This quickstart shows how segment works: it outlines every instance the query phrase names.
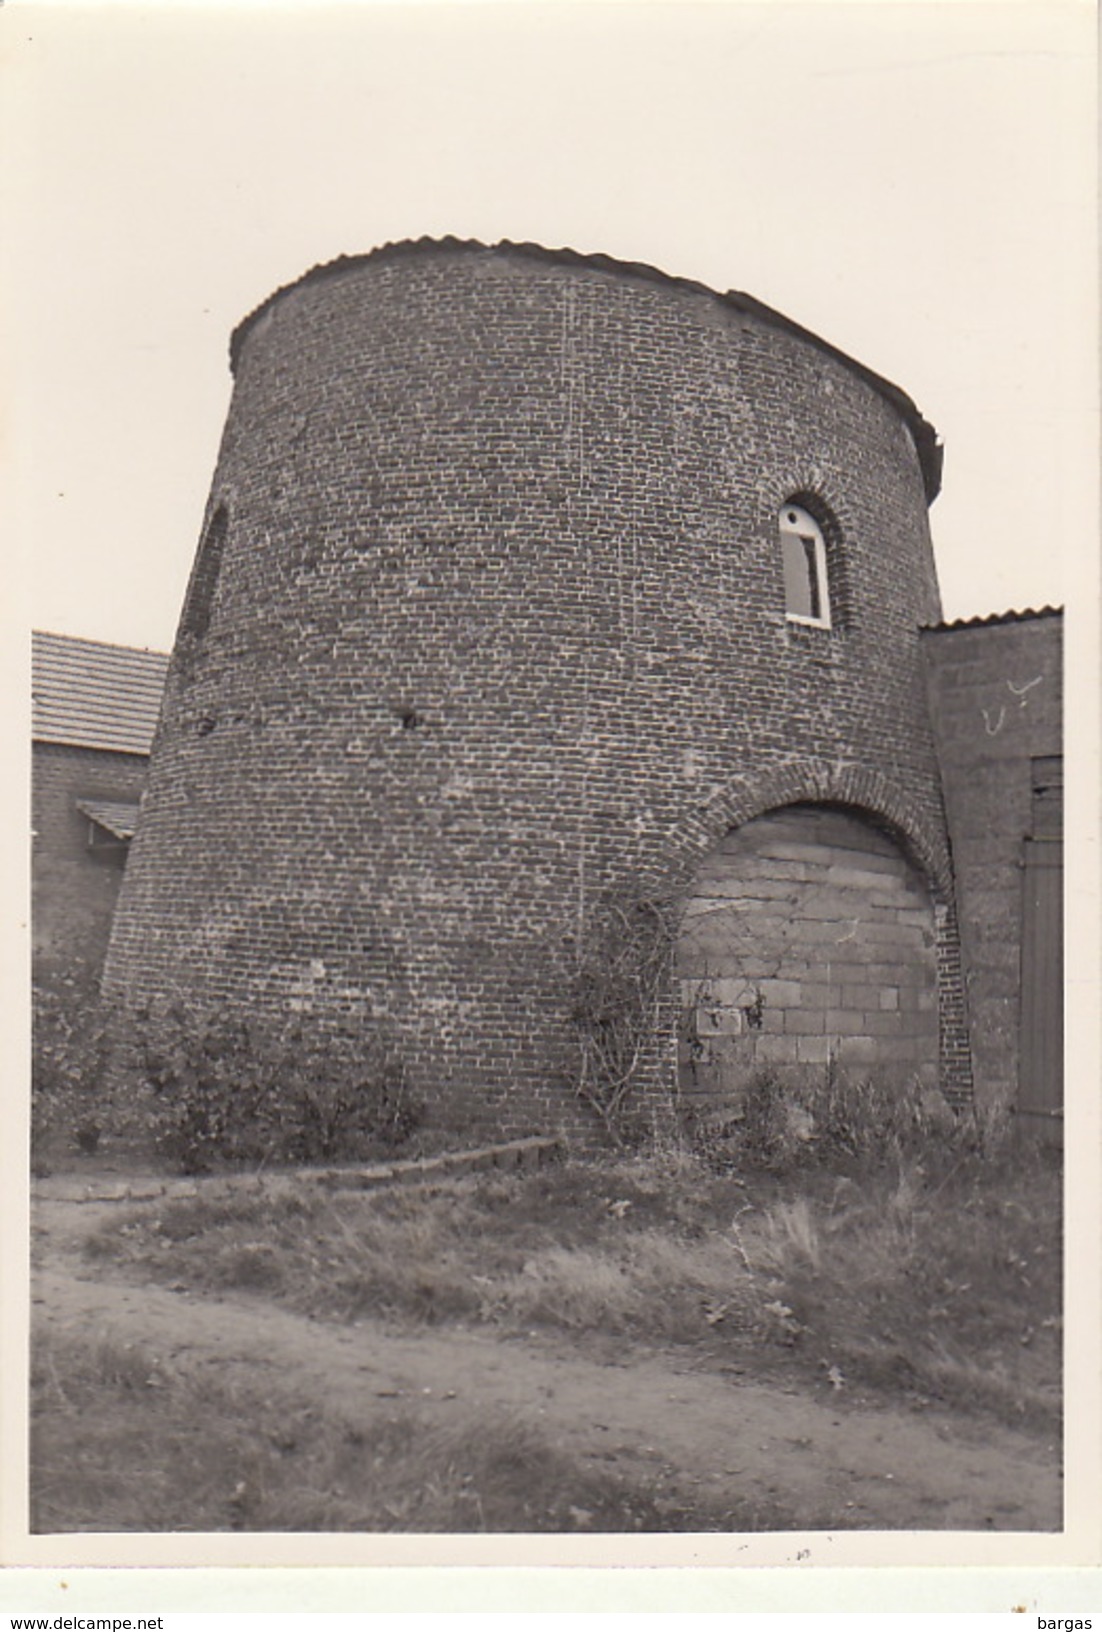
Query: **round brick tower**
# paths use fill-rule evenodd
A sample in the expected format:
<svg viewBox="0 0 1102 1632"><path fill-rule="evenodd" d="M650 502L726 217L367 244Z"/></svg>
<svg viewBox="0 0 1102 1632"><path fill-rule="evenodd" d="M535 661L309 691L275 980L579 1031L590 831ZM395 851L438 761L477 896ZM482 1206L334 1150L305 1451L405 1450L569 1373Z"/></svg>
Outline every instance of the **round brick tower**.
<svg viewBox="0 0 1102 1632"><path fill-rule="evenodd" d="M598 257L450 241L401 244L320 268L272 296L233 335L234 394L175 649L146 799L114 927L104 989L127 1002L178 996L385 1027L437 1127L502 1136L593 1125L578 1094L577 972L605 902L640 894L705 906L750 864L730 836L770 812L795 811L778 830L788 844L854 845L855 822L870 834L865 879L896 864L896 899L880 894L874 912L914 933L916 1010L937 1013L914 1062L952 1089L966 1080L944 818L919 666L918 626L940 615L926 513L940 476L935 434L899 390L759 303ZM860 1019L911 988L880 959L843 991L791 980L777 942L768 968L726 970L726 1032L754 1030L741 1054L795 1068L820 1062L836 1037L900 1040ZM799 922L864 924L862 902L831 896L830 856L814 852ZM641 1060L644 1091L664 1092L677 1077L670 1001ZM717 974L692 946L679 952L682 988ZM787 1021L819 1004L818 1048L800 1046ZM753 877L785 878L785 859L753 842ZM799 812L834 811L844 825L805 833ZM735 975L757 994L741 1003Z"/></svg>

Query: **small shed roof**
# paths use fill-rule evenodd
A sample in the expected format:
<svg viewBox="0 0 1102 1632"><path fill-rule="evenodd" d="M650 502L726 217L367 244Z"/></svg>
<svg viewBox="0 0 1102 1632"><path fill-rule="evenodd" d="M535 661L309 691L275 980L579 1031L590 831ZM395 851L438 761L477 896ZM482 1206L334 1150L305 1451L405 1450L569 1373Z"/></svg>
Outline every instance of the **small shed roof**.
<svg viewBox="0 0 1102 1632"><path fill-rule="evenodd" d="M132 839L136 830L140 808L137 803L100 800L77 800L77 809L118 840L125 841Z"/></svg>
<svg viewBox="0 0 1102 1632"><path fill-rule="evenodd" d="M169 659L168 654L36 631L32 637L32 735L36 741L148 755L156 727Z"/></svg>

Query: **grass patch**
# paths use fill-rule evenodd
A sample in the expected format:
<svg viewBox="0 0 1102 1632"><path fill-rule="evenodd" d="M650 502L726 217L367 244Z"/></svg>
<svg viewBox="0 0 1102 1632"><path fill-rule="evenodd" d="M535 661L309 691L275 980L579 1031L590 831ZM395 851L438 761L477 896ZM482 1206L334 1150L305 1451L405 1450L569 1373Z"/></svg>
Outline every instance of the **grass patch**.
<svg viewBox="0 0 1102 1632"><path fill-rule="evenodd" d="M520 1273L495 1283L485 1305L491 1315L511 1321L556 1326L575 1331L599 1331L686 1343L700 1341L720 1317L748 1331L754 1326L755 1292L740 1264L733 1245L719 1236L687 1241L653 1228L624 1232L620 1240L596 1248L548 1246L527 1259Z"/></svg>
<svg viewBox="0 0 1102 1632"><path fill-rule="evenodd" d="M1040 1158L961 1155L937 1150L887 1167L843 1161L794 1173L720 1176L684 1159L562 1164L533 1173L477 1175L435 1187L356 1194L219 1193L143 1207L91 1238L87 1250L129 1271L204 1292L238 1290L279 1301L302 1313L336 1320L381 1317L410 1322L487 1322L693 1345L704 1361L738 1360L761 1371L794 1364L845 1401L858 1391L937 1402L1051 1430L1058 1420L1061 1361L1061 1187L1059 1167Z"/></svg>
<svg viewBox="0 0 1102 1632"><path fill-rule="evenodd" d="M776 1303L786 1309L790 1340L828 1375L833 1367L847 1382L950 1403L959 1409L992 1412L1007 1421L1051 1430L1059 1424L1062 1347L1061 1187L1058 1169L1040 1160L1012 1162L969 1159L941 1172L918 1163L861 1181L837 1178L831 1195L780 1200L742 1223L740 1234L748 1260L774 1290Z"/></svg>
<svg viewBox="0 0 1102 1632"><path fill-rule="evenodd" d="M463 1428L443 1428L408 1410L347 1420L287 1394L277 1398L161 1364L143 1350L105 1340L92 1349L54 1338L36 1346L32 1383L32 1530L38 1533L82 1531L156 1532L249 1531L454 1533L751 1531L801 1529L808 1520L753 1497L722 1506L705 1506L658 1475L646 1481L589 1467L563 1454L536 1430L499 1414Z"/></svg>

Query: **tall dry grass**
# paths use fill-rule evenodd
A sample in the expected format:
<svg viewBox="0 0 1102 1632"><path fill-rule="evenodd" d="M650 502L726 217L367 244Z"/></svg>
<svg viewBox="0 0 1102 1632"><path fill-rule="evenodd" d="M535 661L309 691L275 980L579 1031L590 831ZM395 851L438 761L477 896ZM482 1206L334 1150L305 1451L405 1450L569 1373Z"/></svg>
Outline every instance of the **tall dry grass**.
<svg viewBox="0 0 1102 1632"><path fill-rule="evenodd" d="M418 1191L341 1195L206 1197L142 1208L89 1243L120 1272L155 1277L202 1291L238 1290L329 1320L380 1318L408 1323L476 1322L696 1345L706 1359L737 1354L760 1368L792 1363L832 1386L937 1402L1052 1427L1058 1413L1060 1369L1060 1174L1051 1163L932 1147L925 1154L877 1164L850 1162L780 1174L718 1175L680 1155L604 1163L570 1163L535 1174L489 1174Z"/></svg>
<svg viewBox="0 0 1102 1632"><path fill-rule="evenodd" d="M786 1307L788 1338L798 1338L802 1352L849 1386L890 1390L921 1402L940 1401L1056 1433L1060 1419L1062 1351L1061 1175L1050 1163L964 1160L939 1173L920 1162L903 1163L896 1171L840 1181L829 1194L777 1201L762 1208L739 1228L747 1262Z"/></svg>

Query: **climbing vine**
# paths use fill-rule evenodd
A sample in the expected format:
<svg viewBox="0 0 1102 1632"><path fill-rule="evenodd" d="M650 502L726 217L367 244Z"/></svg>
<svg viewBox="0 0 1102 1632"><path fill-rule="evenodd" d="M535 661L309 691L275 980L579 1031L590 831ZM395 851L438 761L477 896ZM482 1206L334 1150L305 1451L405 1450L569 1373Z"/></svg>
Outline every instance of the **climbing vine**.
<svg viewBox="0 0 1102 1632"><path fill-rule="evenodd" d="M571 1017L578 1041L577 1094L597 1112L614 1143L624 1144L630 1120L628 1104L662 1035L679 914L673 900L634 892L607 896L588 917L577 947L573 974Z"/></svg>

